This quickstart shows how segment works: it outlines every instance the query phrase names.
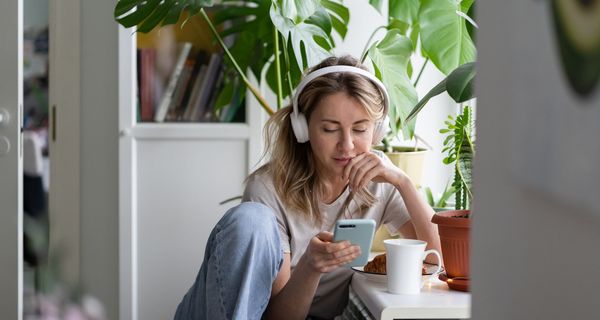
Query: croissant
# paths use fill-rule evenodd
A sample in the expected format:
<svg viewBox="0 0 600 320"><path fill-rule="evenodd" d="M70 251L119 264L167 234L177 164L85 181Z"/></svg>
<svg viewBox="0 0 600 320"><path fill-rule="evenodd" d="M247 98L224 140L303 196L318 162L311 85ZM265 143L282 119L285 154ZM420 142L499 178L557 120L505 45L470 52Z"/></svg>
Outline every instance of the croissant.
<svg viewBox="0 0 600 320"><path fill-rule="evenodd" d="M366 272L382 274L386 274L386 256L385 254L381 254L376 256L375 256L373 260L369 261L364 267L364 271Z"/></svg>
<svg viewBox="0 0 600 320"><path fill-rule="evenodd" d="M384 253L376 256L364 266L363 270L366 272L373 273L382 274L386 274L386 254ZM425 266L423 266L422 269L422 274L427 274Z"/></svg>

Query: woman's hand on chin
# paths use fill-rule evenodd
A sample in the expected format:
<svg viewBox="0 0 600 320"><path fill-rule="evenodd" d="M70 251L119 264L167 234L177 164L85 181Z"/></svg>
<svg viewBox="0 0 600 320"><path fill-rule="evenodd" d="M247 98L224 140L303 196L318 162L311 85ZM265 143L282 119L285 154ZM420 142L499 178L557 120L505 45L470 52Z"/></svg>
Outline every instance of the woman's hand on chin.
<svg viewBox="0 0 600 320"><path fill-rule="evenodd" d="M333 242L333 235L331 232L323 231L312 238L301 260L311 271L319 273L327 273L332 271L337 268L350 262L360 255L360 246L352 245L347 241Z"/></svg>
<svg viewBox="0 0 600 320"><path fill-rule="evenodd" d="M351 189L357 190L366 186L369 181L380 182L387 182L398 186L403 180L408 178L406 174L397 167L390 163L385 161L374 153L368 151L353 158L344 169L342 179L349 182L348 183Z"/></svg>

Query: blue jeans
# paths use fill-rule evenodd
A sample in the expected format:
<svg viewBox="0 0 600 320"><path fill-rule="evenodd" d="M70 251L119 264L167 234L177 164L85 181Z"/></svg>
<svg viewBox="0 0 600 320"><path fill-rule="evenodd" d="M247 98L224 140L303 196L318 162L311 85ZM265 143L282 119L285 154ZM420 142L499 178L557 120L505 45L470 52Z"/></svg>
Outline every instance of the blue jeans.
<svg viewBox="0 0 600 320"><path fill-rule="evenodd" d="M194 283L178 306L174 319L260 319L266 308L270 298L272 284L281 266L283 256L277 224L272 210L261 203L245 202L229 210L216 225L208 240L202 265Z"/></svg>

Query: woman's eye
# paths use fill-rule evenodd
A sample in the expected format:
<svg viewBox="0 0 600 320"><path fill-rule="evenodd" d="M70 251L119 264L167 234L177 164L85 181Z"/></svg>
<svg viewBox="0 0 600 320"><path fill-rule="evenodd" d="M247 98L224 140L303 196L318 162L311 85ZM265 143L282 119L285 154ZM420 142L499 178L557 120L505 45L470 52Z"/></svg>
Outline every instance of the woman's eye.
<svg viewBox="0 0 600 320"><path fill-rule="evenodd" d="M356 129L352 129L356 132L363 133L367 131L367 129L365 128L354 128Z"/></svg>
<svg viewBox="0 0 600 320"><path fill-rule="evenodd" d="M325 132L332 133L330 132L334 132L338 129L330 128L323 128L323 131Z"/></svg>

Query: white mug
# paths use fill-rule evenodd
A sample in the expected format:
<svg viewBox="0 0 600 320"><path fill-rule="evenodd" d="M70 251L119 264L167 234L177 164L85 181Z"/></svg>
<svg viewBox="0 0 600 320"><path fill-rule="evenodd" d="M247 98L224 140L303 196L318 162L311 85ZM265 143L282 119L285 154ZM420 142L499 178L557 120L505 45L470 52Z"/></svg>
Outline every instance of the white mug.
<svg viewBox="0 0 600 320"><path fill-rule="evenodd" d="M425 282L422 278L422 271L423 261L426 256L430 254L435 254L438 259L438 269L427 279L431 279L441 272L441 258L439 252L433 249L425 251L427 242L419 240L407 239L386 239L384 243L387 255L386 260L388 291L395 294L418 294Z"/></svg>

